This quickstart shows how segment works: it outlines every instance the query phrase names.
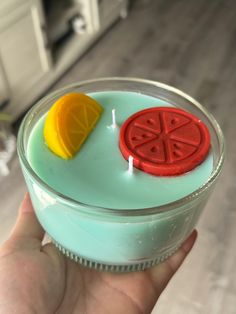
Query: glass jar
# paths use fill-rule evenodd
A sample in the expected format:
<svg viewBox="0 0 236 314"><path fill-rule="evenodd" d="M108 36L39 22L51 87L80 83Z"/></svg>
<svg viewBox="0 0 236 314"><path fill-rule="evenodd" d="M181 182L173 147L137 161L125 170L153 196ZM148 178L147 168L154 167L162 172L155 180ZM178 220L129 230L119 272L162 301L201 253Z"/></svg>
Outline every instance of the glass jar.
<svg viewBox="0 0 236 314"><path fill-rule="evenodd" d="M165 84L141 79L125 78L102 78L71 85L54 92L43 98L28 112L21 125L18 137L18 152L23 172L31 197L38 220L60 250L69 257L82 264L97 269L115 271L129 271L142 270L163 261L175 252L195 227L201 213L213 189L222 168L224 157L224 142L221 130L214 117L194 99L182 92ZM34 172L27 158L27 147L31 131L39 120L59 97L70 92L77 92L88 93L102 91L125 91L136 92L162 99L172 105L186 110L199 117L208 127L211 137L211 148L213 155L213 170L207 181L199 188L192 193L176 201L160 206L150 208L126 210L96 207L72 199L53 189Z"/></svg>

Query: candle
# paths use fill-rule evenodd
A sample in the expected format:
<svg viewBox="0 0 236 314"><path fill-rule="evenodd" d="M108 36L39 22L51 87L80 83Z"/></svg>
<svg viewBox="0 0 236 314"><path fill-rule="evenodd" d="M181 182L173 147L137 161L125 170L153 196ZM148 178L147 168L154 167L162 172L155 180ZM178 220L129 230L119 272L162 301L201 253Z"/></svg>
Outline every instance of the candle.
<svg viewBox="0 0 236 314"><path fill-rule="evenodd" d="M116 118L115 109L113 109L112 112L112 123L111 127L114 128L118 127L117 126L116 122Z"/></svg>
<svg viewBox="0 0 236 314"><path fill-rule="evenodd" d="M58 94L51 97L37 122L32 123L31 131L25 149L25 156L31 170L36 175L37 181L23 165L23 169L38 217L42 225L62 251L66 251L73 258L94 267L109 268L117 270L123 269L127 270L147 267L164 259L174 252L194 227L210 191L197 198L192 195L192 199L182 201L178 205L174 203L193 193L206 183L213 173L220 161L220 157L216 157L214 144L205 159L196 167L190 171L181 175L166 177L149 174L137 168L133 172L133 156L129 156L126 162L119 147L119 132L114 132L107 127L110 123L112 114L112 129L116 129L117 124L121 127L127 119L138 111L149 108L178 106L178 102L169 101L157 95L148 95L145 90L141 93L142 85L129 90L122 88L122 80L120 80L116 91L108 86L113 82L105 80L108 87L95 92L90 91L86 93L101 105L103 109L101 116L94 129L89 135L78 153L71 160L65 160L52 153L45 143L43 132L47 111L52 105ZM217 130L209 122L210 132L217 134ZM77 86L72 92L81 91ZM60 92L62 94L69 91L67 89ZM199 115L205 115L199 110Z"/></svg>
<svg viewBox="0 0 236 314"><path fill-rule="evenodd" d="M133 157L131 156L129 156L128 161L129 162L128 169L129 174L133 174Z"/></svg>

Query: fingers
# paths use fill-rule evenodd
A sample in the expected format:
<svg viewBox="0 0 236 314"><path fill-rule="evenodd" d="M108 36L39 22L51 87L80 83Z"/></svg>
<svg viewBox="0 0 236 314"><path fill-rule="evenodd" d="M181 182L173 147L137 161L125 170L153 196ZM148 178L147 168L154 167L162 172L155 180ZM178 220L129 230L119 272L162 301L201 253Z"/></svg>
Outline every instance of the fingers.
<svg viewBox="0 0 236 314"><path fill-rule="evenodd" d="M17 220L12 232L11 237L16 239L21 238L33 238L38 240L41 242L44 236L44 231L37 219L28 193L27 192L20 207Z"/></svg>
<svg viewBox="0 0 236 314"><path fill-rule="evenodd" d="M160 295L172 277L181 265L188 254L191 250L196 240L197 236L197 232L195 229L192 233L182 245L174 255L173 255L169 258L163 263L156 266L148 270L158 292L158 295Z"/></svg>

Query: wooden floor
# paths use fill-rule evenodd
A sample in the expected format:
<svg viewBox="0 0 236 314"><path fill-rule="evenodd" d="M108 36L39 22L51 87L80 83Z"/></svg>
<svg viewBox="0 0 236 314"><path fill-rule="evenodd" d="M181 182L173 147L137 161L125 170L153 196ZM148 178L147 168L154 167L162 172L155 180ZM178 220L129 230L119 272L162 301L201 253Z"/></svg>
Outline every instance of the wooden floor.
<svg viewBox="0 0 236 314"><path fill-rule="evenodd" d="M173 85L192 95L205 105L218 120L224 132L227 146L227 157L222 177L204 212L198 225L199 237L195 247L181 269L169 285L158 302L153 313L164 314L236 314L236 251L235 247L236 235L236 124L236 0L159 0L147 1L137 0L127 19L118 23L80 60L76 63L52 89L80 80L105 76L131 76L152 79ZM4 240L7 236L16 216L16 210L26 188L20 171L17 159L12 163L12 171L8 178L1 181L0 192L1 207L0 212L1 229L0 234L0 241Z"/></svg>

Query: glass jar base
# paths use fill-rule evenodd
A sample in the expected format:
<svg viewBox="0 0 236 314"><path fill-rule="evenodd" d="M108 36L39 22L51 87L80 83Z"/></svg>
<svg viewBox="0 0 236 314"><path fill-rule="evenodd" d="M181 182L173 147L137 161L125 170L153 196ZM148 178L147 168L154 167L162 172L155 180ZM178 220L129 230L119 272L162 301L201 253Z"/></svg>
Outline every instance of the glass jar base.
<svg viewBox="0 0 236 314"><path fill-rule="evenodd" d="M163 262L168 258L175 253L180 246L180 245L177 246L158 256L150 260L146 260L144 261L131 264L108 264L99 262L85 258L74 253L70 251L57 242L53 239L52 238L52 242L62 254L69 258L77 263L81 264L83 266L93 269L101 271L116 272L121 272L119 273L128 272L141 271L149 268Z"/></svg>

